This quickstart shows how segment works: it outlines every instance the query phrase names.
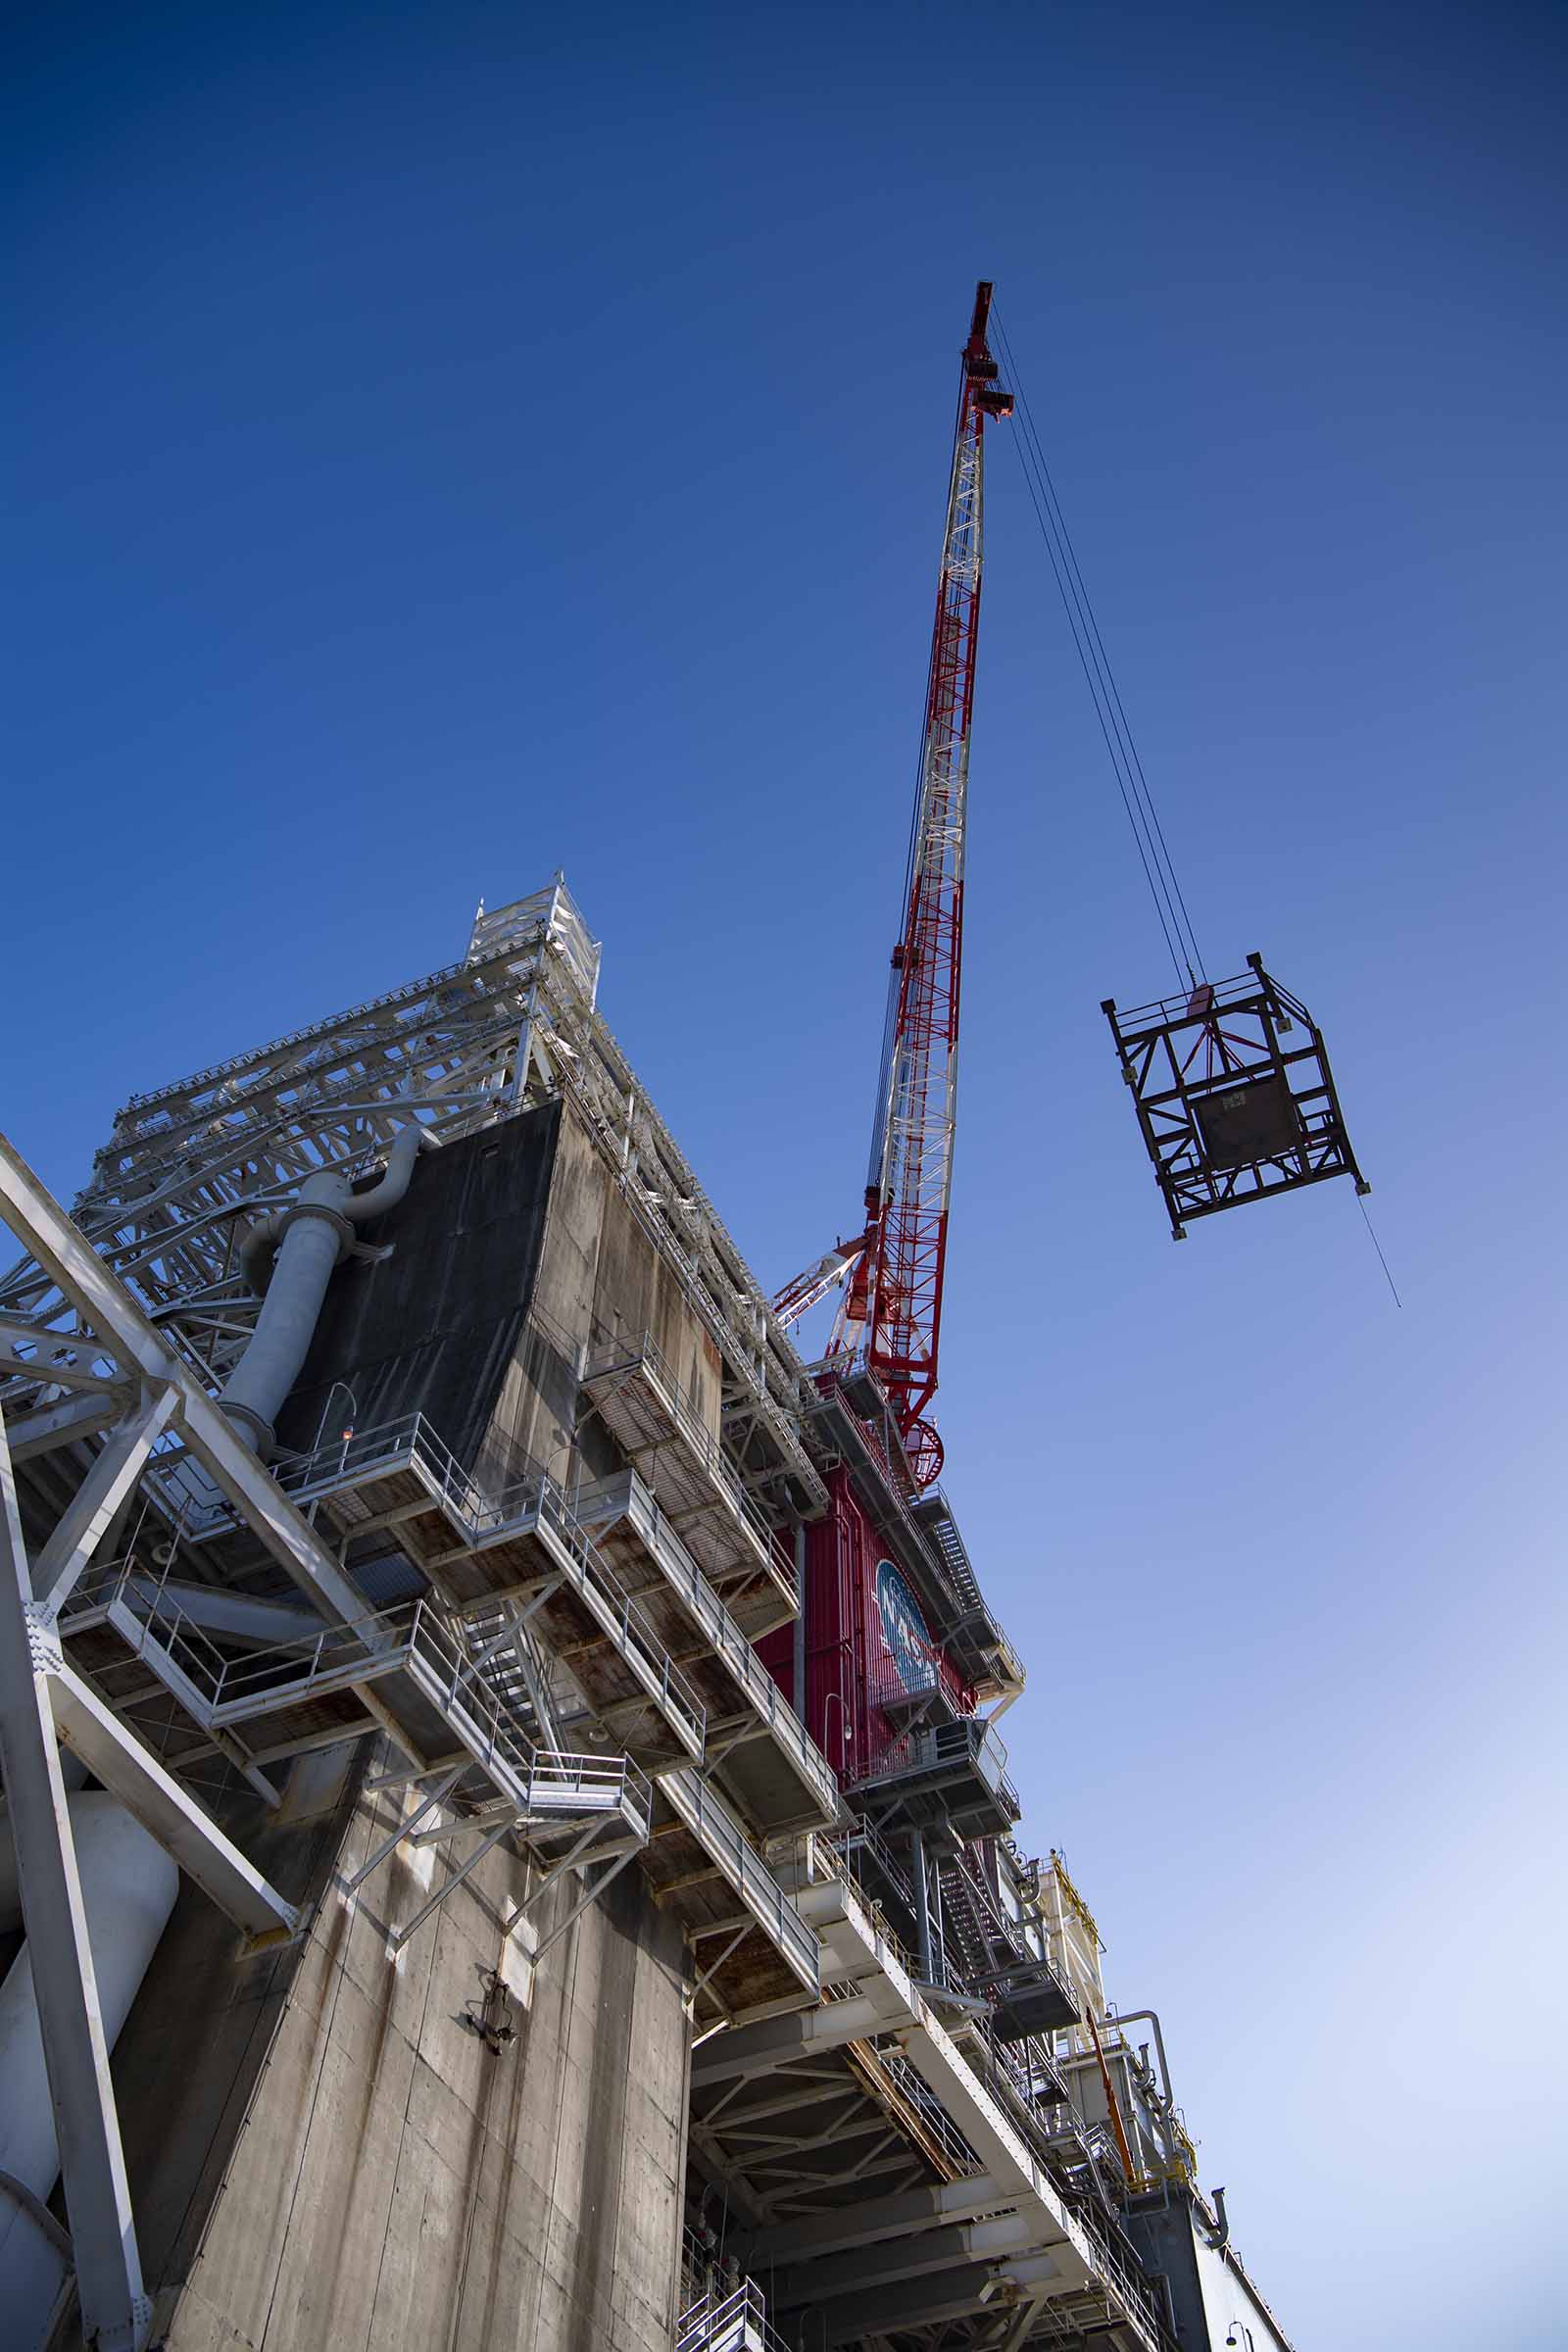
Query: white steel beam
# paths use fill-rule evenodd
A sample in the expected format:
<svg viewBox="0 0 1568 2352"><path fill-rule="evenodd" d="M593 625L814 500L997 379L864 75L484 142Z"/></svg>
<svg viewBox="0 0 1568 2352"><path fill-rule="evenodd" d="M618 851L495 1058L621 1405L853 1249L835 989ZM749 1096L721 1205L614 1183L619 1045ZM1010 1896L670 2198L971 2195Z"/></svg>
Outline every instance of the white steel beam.
<svg viewBox="0 0 1568 2352"><path fill-rule="evenodd" d="M860 2289L949 2269L960 2264L984 2262L1036 2253L1040 2243L1034 2223L1015 2213L999 2219L946 2226L919 2235L883 2239L864 2246L853 2246L832 2257L818 2257L769 2273L780 2308L826 2303Z"/></svg>
<svg viewBox="0 0 1568 2352"><path fill-rule="evenodd" d="M153 1448L177 1404L178 1392L170 1385L145 1393L129 1419L110 1431L103 1447L33 1563L34 1596L51 1617L56 1616L85 1569L124 1500L130 1494Z"/></svg>
<svg viewBox="0 0 1568 2352"><path fill-rule="evenodd" d="M151 2305L145 2296L97 1988L51 1705L51 1678L40 1658L41 1630L33 1600L10 1456L0 1426L0 1746L51 2099L54 2110L85 2337L106 2352L141 2352L150 2332Z"/></svg>
<svg viewBox="0 0 1568 2352"><path fill-rule="evenodd" d="M61 1737L220 1909L257 1941L287 1940L297 1924L298 1912L262 1877L216 1824L57 1652L47 1658L47 1697Z"/></svg>
<svg viewBox="0 0 1568 2352"><path fill-rule="evenodd" d="M177 1415L190 1448L280 1564L329 1620L347 1624L366 1614L366 1601L212 1399L4 1136L0 1136L0 1213L28 1252L100 1337L101 1347L154 1387L172 1386L178 1391Z"/></svg>
<svg viewBox="0 0 1568 2352"><path fill-rule="evenodd" d="M113 1370L101 1370L99 1360L105 1351L96 1338L57 1331L23 1316L0 1314L0 1379L13 1377L38 1383L45 1387L110 1393L122 1385L122 1376Z"/></svg>
<svg viewBox="0 0 1568 2352"><path fill-rule="evenodd" d="M1006 2205L1007 2193L994 2177L984 2174L951 2182L938 2183L879 2200L851 2205L819 2218L766 2227L746 2246L746 2262L771 2269L782 2264L846 2252L881 2240L925 2230Z"/></svg>
<svg viewBox="0 0 1568 2352"><path fill-rule="evenodd" d="M134 1383L126 1381L116 1391L79 1396L31 1409L8 1423L7 1433L12 1461L17 1464L93 1434L120 1418L134 1391Z"/></svg>
<svg viewBox="0 0 1568 2352"><path fill-rule="evenodd" d="M161 1598L191 1623L238 1644L267 1648L313 1639L321 1632L320 1615L281 1601L224 1589L147 1575L131 1578L132 1589L145 1599Z"/></svg>
<svg viewBox="0 0 1568 2352"><path fill-rule="evenodd" d="M707 2085L736 2077L767 2074L797 2059L885 2031L889 2022L873 1999L858 1996L825 2002L818 2007L731 2032L692 2061L693 2086Z"/></svg>

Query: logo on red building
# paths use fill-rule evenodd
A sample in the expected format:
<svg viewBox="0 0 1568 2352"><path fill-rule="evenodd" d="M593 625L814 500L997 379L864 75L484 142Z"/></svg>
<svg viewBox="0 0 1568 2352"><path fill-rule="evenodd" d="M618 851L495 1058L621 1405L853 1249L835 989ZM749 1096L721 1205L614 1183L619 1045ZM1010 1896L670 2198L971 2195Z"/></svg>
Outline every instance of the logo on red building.
<svg viewBox="0 0 1568 2352"><path fill-rule="evenodd" d="M875 1594L883 1638L904 1690L918 1691L934 1688L937 1681L937 1653L920 1608L903 1576L891 1561L884 1559L876 1565Z"/></svg>

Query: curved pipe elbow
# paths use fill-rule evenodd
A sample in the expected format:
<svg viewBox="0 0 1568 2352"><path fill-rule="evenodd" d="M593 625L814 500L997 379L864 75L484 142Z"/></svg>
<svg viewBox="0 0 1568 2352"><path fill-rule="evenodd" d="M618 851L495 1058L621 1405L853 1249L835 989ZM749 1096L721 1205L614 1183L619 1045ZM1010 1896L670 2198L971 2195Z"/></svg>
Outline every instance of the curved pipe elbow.
<svg viewBox="0 0 1568 2352"><path fill-rule="evenodd" d="M437 1150L435 1138L416 1120L401 1129L388 1152L385 1172L380 1181L368 1192L350 1196L343 1205L344 1212L356 1226L382 1214L399 1204L407 1193L415 1161L421 1150Z"/></svg>
<svg viewBox="0 0 1568 2352"><path fill-rule="evenodd" d="M399 1204L408 1191L416 1158L420 1152L438 1149L436 1138L415 1120L401 1130L388 1151L384 1175L368 1192L343 1195L330 1186L330 1172L325 1172L332 1195L330 1203L356 1227ZM248 1230L239 1248L240 1264L252 1292L265 1298L270 1284L284 1221L283 1212L274 1212ZM308 1200L310 1184L322 1185L320 1176L301 1188L300 1200Z"/></svg>
<svg viewBox="0 0 1568 2352"><path fill-rule="evenodd" d="M247 1232L240 1246L241 1266L249 1286L258 1297L265 1297L270 1280L279 1237L280 1218L275 1214L267 1217Z"/></svg>

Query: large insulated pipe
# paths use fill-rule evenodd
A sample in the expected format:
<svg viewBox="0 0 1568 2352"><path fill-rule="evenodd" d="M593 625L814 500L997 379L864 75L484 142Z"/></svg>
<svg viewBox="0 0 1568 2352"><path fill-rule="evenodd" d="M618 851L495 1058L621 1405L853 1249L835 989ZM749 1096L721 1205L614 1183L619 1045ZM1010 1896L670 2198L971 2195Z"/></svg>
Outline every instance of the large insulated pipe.
<svg viewBox="0 0 1568 2352"><path fill-rule="evenodd" d="M47 2200L60 2175L60 2157L33 1980L31 1938L22 1947L0 1990L0 2172L26 2194L0 2183L0 2307L8 2352L36 2352L69 2266L56 2235L35 2217L26 2199ZM86 1791L69 1798L72 1833L81 1884L106 2047L113 2048L172 1910L178 1886L178 1868L146 1830L107 1791ZM0 1929L21 1924L14 1842L9 1823L1 1824Z"/></svg>
<svg viewBox="0 0 1568 2352"><path fill-rule="evenodd" d="M406 1195L417 1152L434 1140L415 1121L401 1131L389 1151L385 1176L368 1191L357 1193L342 1170L322 1169L305 1180L294 1202L252 1231L242 1248L242 1260L253 1287L265 1296L252 1338L220 1397L220 1406L264 1461L273 1449L275 1415L298 1379L318 1324L330 1276L352 1241L355 1227L396 1206Z"/></svg>

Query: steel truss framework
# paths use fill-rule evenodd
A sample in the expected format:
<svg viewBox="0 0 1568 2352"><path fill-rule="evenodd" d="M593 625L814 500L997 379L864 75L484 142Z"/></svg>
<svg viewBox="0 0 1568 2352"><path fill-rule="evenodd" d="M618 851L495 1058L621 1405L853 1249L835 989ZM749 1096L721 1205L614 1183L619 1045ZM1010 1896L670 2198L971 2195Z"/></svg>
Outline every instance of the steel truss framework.
<svg viewBox="0 0 1568 2352"><path fill-rule="evenodd" d="M286 1702L339 1689L351 1698L349 1733L380 1728L404 1756L380 1781L400 1806L376 1858L405 1838L453 1850L437 1902L505 1836L524 1838L545 1876L508 1925L527 1942L537 1896L570 1870L587 1903L631 1858L679 1851L666 1895L704 1881L713 1911L692 1928L699 2062L720 2070L694 2118L694 2141L759 2229L808 2230L857 2206L952 2190L959 2226L1003 2230L972 2241L926 2314L875 2329L901 2352L1007 2343L1038 2306L1039 2341L1067 2341L1096 2311L1141 2352L1153 2352L1146 2301L1060 2200L1004 2077L942 2029L842 1885L805 1885L792 1897L701 1770L661 1766L652 1789L637 1769L556 1754L548 1691L526 1665L537 1586L473 1604L466 1631L477 1645L445 1681L437 1609L375 1615L314 1517L331 1496L305 1457L275 1477L244 1446L211 1396L251 1328L237 1257L242 1233L318 1164L372 1160L413 1114L455 1136L556 1093L573 1102L644 1229L678 1271L724 1357L732 1438L749 1436L752 1485L784 1479L807 1509L822 1489L800 1433L809 1390L741 1261L593 1009L597 954L561 885L477 922L465 964L128 1107L79 1207L91 1234L77 1230L0 1141L0 1213L26 1253L0 1305L4 1558L0 1560L1 1714L28 1927L49 1948L46 2034L83 2312L107 2352L138 2352L148 2325L96 2007L57 1748L63 1737L249 1936L289 1936L299 1922L191 1792L191 1758L217 1755L270 1798L269 1763L346 1733L275 1736ZM162 1494L190 1475L294 1584L304 1608L216 1588L149 1589L143 1570L92 1568L138 1484ZM271 1609L278 1625L265 1665L208 1671L183 1626L188 1613ZM9 1467L82 1454L84 1437L96 1450L29 1559ZM141 1682L110 1705L74 1657L93 1632L118 1640ZM745 2003L724 1973L749 1937L781 1956L788 1989ZM1070 2252L1083 2287L1030 2270L1042 2233Z"/></svg>
<svg viewBox="0 0 1568 2352"><path fill-rule="evenodd" d="M366 1620L364 1598L292 1498L242 1443L169 1334L150 1319L4 1142L0 1142L0 1212L50 1283L55 1317L38 1341L50 1363L0 1446L5 1558L0 1564L0 1714L28 1929L47 1957L43 2019L84 2320L107 2352L141 2352L150 2319L139 2271L57 1747L63 1737L247 1935L271 1938L293 1934L298 1919L193 1796L75 1671L66 1651L89 1619L119 1613L118 1635L196 1723L234 1735L331 1682L387 1728L407 1760L382 1780L409 1791L389 1840L478 1838L436 1892L449 1891L502 1835L530 1833L546 1869L608 1874L660 1836L641 1775L561 1756L525 1760L464 1663L421 1645L422 1605ZM785 1949L784 1911L800 1943L797 1992L744 2018L718 2004L722 2038L699 2043L699 2140L732 2171L764 2179L757 2219L795 2229L937 2186L972 2201L970 2217L922 2235L913 2285L875 2289L880 2333L902 2309L918 2332L942 2317L991 2335L995 2301L1042 2291L1042 2322L1058 2331L1095 2312L1136 2352L1155 2352L1146 2296L1062 2200L1004 2082L942 2029L898 1952L827 1858L824 1877L809 1864L789 1898L701 1776L680 1768L660 1776L664 1799L740 1898L740 1907L699 1931L694 2008L749 1921ZM136 1472L163 1477L157 1454L180 1448L224 1496L229 1510L299 1589L322 1630L307 1641L295 1636L205 1683L132 1571L95 1580L91 1561ZM9 1478L12 1447L28 1463L78 1435L85 1415L107 1436L58 1526L28 1560ZM868 2332L849 2278L827 2316L839 2341ZM411 1707L440 1702L447 1753L410 1734ZM245 1611L281 1605L203 1588L202 1607ZM502 1607L487 1638L508 1651L518 1622ZM455 1764L466 1778L467 1815L451 1819ZM937 2275L928 2266L952 2251L958 2267ZM586 1875L583 1901L607 1882Z"/></svg>
<svg viewBox="0 0 1568 2352"><path fill-rule="evenodd" d="M1192 1219L1348 1173L1361 1195L1369 1191L1349 1144L1322 1035L1304 1006L1267 974L1255 953L1248 974L1123 1013L1109 998L1102 1003L1115 1040L1124 1081L1133 1093L1140 1127L1177 1240Z"/></svg>
<svg viewBox="0 0 1568 2352"><path fill-rule="evenodd" d="M987 341L992 287L979 285L963 354L901 935L894 956L866 1195L867 1246L853 1280L847 1314L866 1323L869 1362L886 1388L923 1485L941 1468L940 1441L920 1420L936 1390L956 1119L969 746L975 688L983 554L983 445L986 420L1010 415L1011 397L1000 389Z"/></svg>
<svg viewBox="0 0 1568 2352"><path fill-rule="evenodd" d="M206 1384L217 1385L246 1345L259 1304L238 1258L245 1232L323 1164L362 1170L383 1154L412 1116L449 1141L558 1094L570 1102L587 1126L633 1213L677 1274L723 1358L726 1409L749 1446L753 1479L783 1478L808 1512L825 1508L825 1490L795 1426L804 1369L731 1239L595 1007L599 953L561 878L547 889L475 920L466 959L333 1017L128 1102L73 1211L74 1220ZM24 1260L0 1281L0 1371L37 1379L32 1363L16 1364L7 1348L43 1345L35 1327L59 1301L44 1271ZM21 1334L2 1319L24 1317Z"/></svg>
<svg viewBox="0 0 1568 2352"><path fill-rule="evenodd" d="M240 1439L168 1328L157 1325L0 1137L0 1211L46 1286L47 1324L10 1318L19 1372L0 1424L0 1745L36 1982L84 2330L103 2352L141 2352L152 2315L142 2284L59 1750L66 1742L253 1944L292 1938L300 1914L246 1859L190 1787L190 1760L215 1750L274 1803L265 1764L379 1728L405 1760L381 1785L416 1790L414 1812L397 1820L377 1858L407 1838L437 1844L476 1836L399 1942L505 1838L533 1852L543 1875L506 1925L528 1940L539 1896L573 1872L581 1888L533 1960L655 1836L654 1788L631 1761L556 1754L538 1745L539 1707L514 1701L527 1610L485 1602L465 1637L441 1605L420 1601L373 1614L318 1530ZM172 1585L132 1562L95 1568L95 1555L140 1480L167 1483L167 1458L216 1489L228 1519L298 1588L306 1608L221 1588ZM707 1995L740 1938L760 1932L785 1955L797 2004L817 1992L817 1943L733 1818L696 1774L675 1771L660 1784L675 1821L739 1896L743 1912L697 1991ZM91 1431L100 1443L50 1530L28 1550L14 1473L20 1460L29 1481ZM90 1680L74 1659L92 1640L129 1660L133 1686L105 1700L110 1671L97 1651ZM267 1727L297 1724L334 1691L348 1700L348 1717L276 1740ZM203 1626L241 1643L238 1656L207 1637Z"/></svg>
<svg viewBox="0 0 1568 2352"><path fill-rule="evenodd" d="M1027 2311L1031 2328L1014 2341L1097 2342L1134 2352L1154 2352L1164 2339L1133 2251L1055 2182L1048 2125L981 2043L966 2047L963 2018L945 2028L879 1916L866 1908L822 1838L809 1839L797 1862L795 1902L818 1929L831 1981L815 2011L736 2032L698 2049L693 2061L692 2140L698 2165L725 2196L734 2243L791 2341L840 2343L926 2345L928 2328L952 2325L954 2344L991 2344L999 2305L1016 2328Z"/></svg>

